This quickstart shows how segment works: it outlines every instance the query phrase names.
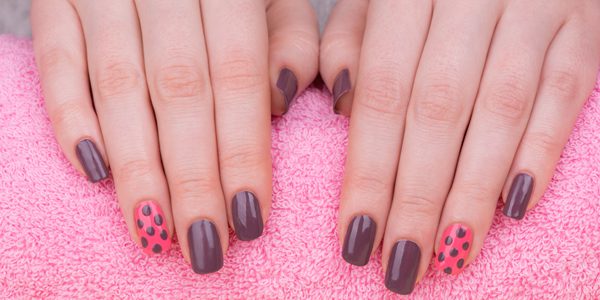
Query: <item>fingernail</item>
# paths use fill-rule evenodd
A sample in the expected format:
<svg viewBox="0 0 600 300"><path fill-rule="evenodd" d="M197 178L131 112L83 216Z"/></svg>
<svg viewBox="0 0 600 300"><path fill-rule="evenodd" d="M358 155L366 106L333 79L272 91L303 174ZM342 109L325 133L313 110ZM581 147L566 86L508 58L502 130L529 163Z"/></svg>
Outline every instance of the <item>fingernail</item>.
<svg viewBox="0 0 600 300"><path fill-rule="evenodd" d="M376 224L369 216L363 215L363 216L355 216L349 225L346 233L343 247L342 256L348 263L358 266L363 266L368 263L374 243L376 232Z"/></svg>
<svg viewBox="0 0 600 300"><path fill-rule="evenodd" d="M508 217L519 220L521 220L524 216L530 200L534 184L534 178L527 174L521 173L514 178L503 209L503 213Z"/></svg>
<svg viewBox="0 0 600 300"><path fill-rule="evenodd" d="M193 223L188 230L188 241L192 267L193 271L199 274L205 274L215 272L221 269L223 265L223 255L219 235L215 226L212 222L205 220L200 220Z"/></svg>
<svg viewBox="0 0 600 300"><path fill-rule="evenodd" d="M350 75L348 69L343 69L337 76L334 82L333 88L332 91L334 100L333 105L334 109L341 97L349 91L351 87Z"/></svg>
<svg viewBox="0 0 600 300"><path fill-rule="evenodd" d="M418 273L419 265L421 257L421 252L419 246L414 242L406 240L400 240L393 246L388 263L385 279L385 284L387 288L393 292L404 295L410 294L414 289Z"/></svg>
<svg viewBox="0 0 600 300"><path fill-rule="evenodd" d="M290 106L292 101L293 101L297 91L298 85L297 79L293 72L287 68L283 68L280 72L276 86L280 91L284 97L284 99L286 106L286 112Z"/></svg>
<svg viewBox="0 0 600 300"><path fill-rule="evenodd" d="M261 236L263 231L263 224L259 201L254 194L245 190L244 192L240 192L235 195L232 202L232 212L234 228L237 236L239 240L248 241L255 239Z"/></svg>
<svg viewBox="0 0 600 300"><path fill-rule="evenodd" d="M134 210L134 220L136 223L136 229L142 245L144 253L149 255L162 253L169 250L171 246L171 239L169 236L165 217L160 207L154 201L143 201L138 204Z"/></svg>
<svg viewBox="0 0 600 300"><path fill-rule="evenodd" d="M88 178L92 182L97 182L108 177L108 171L105 163L102 157L95 144L90 139L86 139L79 142L76 147L76 154Z"/></svg>
<svg viewBox="0 0 600 300"><path fill-rule="evenodd" d="M465 225L457 223L447 227L442 236L438 250L438 254L435 260L435 265L438 270L443 270L444 273L449 274L457 274L461 272L464 267L472 245L473 235L471 229Z"/></svg>

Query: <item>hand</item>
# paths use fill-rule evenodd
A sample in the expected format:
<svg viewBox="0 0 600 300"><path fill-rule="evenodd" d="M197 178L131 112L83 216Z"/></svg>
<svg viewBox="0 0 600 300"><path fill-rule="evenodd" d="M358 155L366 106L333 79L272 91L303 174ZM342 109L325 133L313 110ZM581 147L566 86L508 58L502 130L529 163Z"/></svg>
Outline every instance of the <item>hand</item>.
<svg viewBox="0 0 600 300"><path fill-rule="evenodd" d="M93 182L107 178L110 164L121 208L132 237L148 254L165 252L170 246L173 233L177 232L184 256L198 274L220 270L228 243L228 220L239 240L252 240L260 236L270 211L271 193L270 115L284 113L297 93L311 83L318 70L318 28L312 8L307 1L190 0L168 1L100 1L34 0L32 6L34 45L48 111L59 142L67 158Z"/></svg>
<svg viewBox="0 0 600 300"><path fill-rule="evenodd" d="M395 293L410 294L418 280L423 276L433 254L437 269L454 275L464 269L480 251L493 218L499 195L504 201L504 215L519 220L542 196L573 125L593 84L600 60L600 2L589 0L522 1L518 0L470 1L346 0L338 2L323 36L321 48L321 75L333 92L335 110L351 116L348 152L339 219L340 239L343 243L343 257L351 264L364 265L382 239L386 286Z"/></svg>

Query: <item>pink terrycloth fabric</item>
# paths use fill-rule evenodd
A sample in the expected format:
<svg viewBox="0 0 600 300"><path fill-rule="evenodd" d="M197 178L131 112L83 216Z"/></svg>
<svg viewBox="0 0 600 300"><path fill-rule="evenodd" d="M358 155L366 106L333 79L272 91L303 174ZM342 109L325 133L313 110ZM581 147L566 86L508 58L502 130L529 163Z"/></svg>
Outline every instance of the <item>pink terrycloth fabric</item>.
<svg viewBox="0 0 600 300"><path fill-rule="evenodd" d="M51 298L69 299L76 298L202 299L211 298L389 298L397 296L385 290L379 253L364 267L353 267L342 260L336 233L336 220L347 138L348 119L332 114L330 94L313 87L302 94L286 117L273 120L273 209L263 237L253 242L239 242L233 237L225 259L225 267L216 274L200 276L194 273L184 261L178 246L163 256L146 257L130 238L116 200L113 184L110 180L99 184L91 184L72 167L62 154L56 142L43 104L30 42L0 35L0 299ZM459 277L453 277L430 271L412 294L413 298L456 299L506 299L525 298L592 299L600 297L600 87L596 85L565 150L552 183L540 204L520 222L504 219L498 209L482 253Z"/></svg>

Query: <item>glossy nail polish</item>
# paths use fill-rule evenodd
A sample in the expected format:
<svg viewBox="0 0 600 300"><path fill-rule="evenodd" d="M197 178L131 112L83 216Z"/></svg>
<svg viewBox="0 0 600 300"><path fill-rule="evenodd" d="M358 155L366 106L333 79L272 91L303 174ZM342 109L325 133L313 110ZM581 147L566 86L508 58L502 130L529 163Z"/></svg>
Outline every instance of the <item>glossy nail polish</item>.
<svg viewBox="0 0 600 300"><path fill-rule="evenodd" d="M514 178L503 209L503 213L507 216L514 219L520 220L524 217L530 200L534 185L534 178L527 174L521 173Z"/></svg>
<svg viewBox="0 0 600 300"><path fill-rule="evenodd" d="M344 69L337 75L335 81L334 79L334 83L332 91L334 101L333 102L334 111L335 111L335 107L342 96L348 92L350 90L351 86L350 76L349 71L348 69Z"/></svg>
<svg viewBox="0 0 600 300"><path fill-rule="evenodd" d="M441 270L447 274L459 274L464 268L472 246L473 237L472 230L467 226L459 223L455 223L447 227L442 236L435 261L435 265L436 269Z"/></svg>
<svg viewBox="0 0 600 300"><path fill-rule="evenodd" d="M414 289L418 273L419 265L421 257L421 252L419 246L414 242L407 240L402 240L397 242L392 248L388 262L385 280L385 286L393 292L404 295L410 294Z"/></svg>
<svg viewBox="0 0 600 300"><path fill-rule="evenodd" d="M223 255L219 235L215 226L212 222L205 220L200 220L193 223L188 230L188 242L192 268L195 273L204 274L215 272L221 269L223 265Z"/></svg>
<svg viewBox="0 0 600 300"><path fill-rule="evenodd" d="M104 179L108 177L108 171L105 163L94 142L88 139L84 139L79 142L76 147L76 154L88 178L92 182L97 182Z"/></svg>
<svg viewBox="0 0 600 300"><path fill-rule="evenodd" d="M237 236L239 240L248 241L255 239L261 236L263 231L263 222L260 207L258 200L254 194L245 190L244 192L240 192L235 195L232 201L232 213L234 228Z"/></svg>
<svg viewBox="0 0 600 300"><path fill-rule="evenodd" d="M280 72L276 85L284 97L284 99L286 106L286 111L288 110L291 104L295 97L298 87L298 82L296 77L294 73L288 68L283 68Z"/></svg>
<svg viewBox="0 0 600 300"><path fill-rule="evenodd" d="M153 201L142 201L134 208L134 220L136 224L136 228L144 253L149 255L162 253L169 250L171 246L171 239L169 235L164 214L159 206Z"/></svg>
<svg viewBox="0 0 600 300"><path fill-rule="evenodd" d="M376 232L376 224L369 216L363 215L354 217L350 223L346 232L342 253L342 257L349 263L358 266L363 266L368 263L374 243Z"/></svg>

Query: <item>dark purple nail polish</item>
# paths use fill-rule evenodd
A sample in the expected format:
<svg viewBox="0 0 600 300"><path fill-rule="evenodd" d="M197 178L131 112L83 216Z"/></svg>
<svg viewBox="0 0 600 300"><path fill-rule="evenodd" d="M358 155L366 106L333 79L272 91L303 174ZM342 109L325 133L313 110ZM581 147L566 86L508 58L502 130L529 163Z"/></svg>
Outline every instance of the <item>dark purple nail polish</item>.
<svg viewBox="0 0 600 300"><path fill-rule="evenodd" d="M414 242L406 240L399 241L393 246L388 263L385 279L385 286L393 292L404 295L410 294L413 290L416 282L421 256L421 252L419 246Z"/></svg>
<svg viewBox="0 0 600 300"><path fill-rule="evenodd" d="M515 219L520 220L524 217L530 200L534 185L534 178L527 174L521 173L514 178L503 209L503 213L508 217Z"/></svg>
<svg viewBox="0 0 600 300"><path fill-rule="evenodd" d="M234 228L237 236L239 240L248 241L255 239L261 236L263 231L263 222L260 207L258 200L254 194L250 192L244 191L245 192L240 192L235 195L232 201L232 212Z"/></svg>
<svg viewBox="0 0 600 300"><path fill-rule="evenodd" d="M298 86L297 78L291 70L287 68L283 68L280 72L276 86L281 92L284 97L284 99L286 106L286 111L288 110L296 94Z"/></svg>
<svg viewBox="0 0 600 300"><path fill-rule="evenodd" d="M95 144L89 139L86 139L79 142L76 147L76 154L88 178L92 182L97 182L104 179L108 177L108 171L105 163Z"/></svg>
<svg viewBox="0 0 600 300"><path fill-rule="evenodd" d="M223 265L223 255L219 235L215 226L212 222L205 220L200 220L193 223L188 230L188 241L192 267L193 271L199 274L205 274L215 272L221 269Z"/></svg>
<svg viewBox="0 0 600 300"><path fill-rule="evenodd" d="M363 266L368 263L374 243L376 232L376 223L368 216L364 215L354 217L348 227L345 237L342 253L342 257L349 263L358 266Z"/></svg>
<svg viewBox="0 0 600 300"><path fill-rule="evenodd" d="M347 69L343 69L337 76L334 82L333 88L332 91L334 100L333 104L334 109L335 107L342 96L348 92L351 88L351 84L349 70Z"/></svg>

